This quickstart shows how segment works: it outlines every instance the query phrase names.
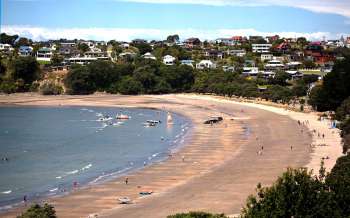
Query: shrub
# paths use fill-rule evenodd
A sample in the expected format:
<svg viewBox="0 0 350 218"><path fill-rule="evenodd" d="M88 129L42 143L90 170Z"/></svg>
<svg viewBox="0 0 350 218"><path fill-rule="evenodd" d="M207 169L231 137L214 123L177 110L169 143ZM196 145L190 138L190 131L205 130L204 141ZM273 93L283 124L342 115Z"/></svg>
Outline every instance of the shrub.
<svg viewBox="0 0 350 218"><path fill-rule="evenodd" d="M39 92L44 95L58 95L63 93L63 89L62 86L52 81L45 81L40 85L39 90Z"/></svg>
<svg viewBox="0 0 350 218"><path fill-rule="evenodd" d="M22 214L19 216L16 217L19 218L56 218L56 212L54 209L54 207L46 203L44 206L40 206L39 204L35 204L33 205L29 208Z"/></svg>
<svg viewBox="0 0 350 218"><path fill-rule="evenodd" d="M223 214L212 214L204 212L191 212L187 213L181 213L173 215L168 216L167 218L226 218L228 217Z"/></svg>

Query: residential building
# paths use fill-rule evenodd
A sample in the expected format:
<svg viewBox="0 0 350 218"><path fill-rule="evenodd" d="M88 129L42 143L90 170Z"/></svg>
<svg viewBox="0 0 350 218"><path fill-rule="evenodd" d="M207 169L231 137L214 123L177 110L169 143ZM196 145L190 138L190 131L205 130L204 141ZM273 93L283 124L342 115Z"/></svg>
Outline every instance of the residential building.
<svg viewBox="0 0 350 218"><path fill-rule="evenodd" d="M269 70L273 70L282 69L286 66L279 60L273 59L275 60L271 60L265 65L265 69Z"/></svg>
<svg viewBox="0 0 350 218"><path fill-rule="evenodd" d="M128 49L130 47L129 43L123 43L119 46L125 49Z"/></svg>
<svg viewBox="0 0 350 218"><path fill-rule="evenodd" d="M170 55L167 55L163 57L163 63L166 65L174 65L175 63L176 58Z"/></svg>
<svg viewBox="0 0 350 218"><path fill-rule="evenodd" d="M223 65L225 66L222 66L223 71L228 72L235 72L235 67L233 66Z"/></svg>
<svg viewBox="0 0 350 218"><path fill-rule="evenodd" d="M292 61L294 62L288 62L286 65L287 69L293 70L294 69L295 70L301 67L302 65L302 63L297 61Z"/></svg>
<svg viewBox="0 0 350 218"><path fill-rule="evenodd" d="M224 55L223 52L216 50L207 50L204 52L204 56L208 58L209 59L223 59Z"/></svg>
<svg viewBox="0 0 350 218"><path fill-rule="evenodd" d="M303 73L300 72L296 70L287 70L289 71L284 71L291 76L292 80L301 78L303 77Z"/></svg>
<svg viewBox="0 0 350 218"><path fill-rule="evenodd" d="M106 57L107 55L106 53L99 50L94 50L96 51L90 50L92 51L88 51L84 53L84 56L87 57Z"/></svg>
<svg viewBox="0 0 350 218"><path fill-rule="evenodd" d="M61 43L61 47L59 48L59 52L61 55L70 56L75 56L79 54L79 49L78 51L77 47L75 43Z"/></svg>
<svg viewBox="0 0 350 218"><path fill-rule="evenodd" d="M132 58L136 56L137 54L134 52L123 52L119 54L119 57L123 58L126 57L131 57Z"/></svg>
<svg viewBox="0 0 350 218"><path fill-rule="evenodd" d="M85 57L74 57L67 59L68 63L71 64L77 64L84 65L89 64L94 61L101 60L110 60L110 58L108 57L89 57L83 56Z"/></svg>
<svg viewBox="0 0 350 218"><path fill-rule="evenodd" d="M148 52L143 55L142 56L143 58L148 59L156 60L156 57L149 52Z"/></svg>
<svg viewBox="0 0 350 218"><path fill-rule="evenodd" d="M31 56L33 51L33 48L30 46L20 46L18 52L19 56Z"/></svg>
<svg viewBox="0 0 350 218"><path fill-rule="evenodd" d="M188 38L190 39L186 39L184 42L185 46L188 48L192 48L197 47L201 45L201 42L199 38Z"/></svg>
<svg viewBox="0 0 350 218"><path fill-rule="evenodd" d="M136 39L132 40L132 43L135 44L142 44L147 43L147 40L141 39Z"/></svg>
<svg viewBox="0 0 350 218"><path fill-rule="evenodd" d="M279 52L284 53L290 50L291 49L291 45L290 44L286 42L282 42L282 43L276 46L275 50Z"/></svg>
<svg viewBox="0 0 350 218"><path fill-rule="evenodd" d="M13 50L13 47L9 44L4 44L0 43L0 51L4 52L8 52Z"/></svg>
<svg viewBox="0 0 350 218"><path fill-rule="evenodd" d="M242 36L232 36L231 39L235 44L240 44L245 41L247 41L247 38Z"/></svg>
<svg viewBox="0 0 350 218"><path fill-rule="evenodd" d="M269 61L273 59L273 55L271 54L261 54L261 60L262 62Z"/></svg>
<svg viewBox="0 0 350 218"><path fill-rule="evenodd" d="M230 50L230 49L226 51L226 54L229 56L244 57L246 55L246 51L242 49L236 50L238 49L234 50L236 49Z"/></svg>
<svg viewBox="0 0 350 218"><path fill-rule="evenodd" d="M36 59L39 61L51 61L51 58L53 55L52 49L47 47L42 47L44 48L40 48L37 52L36 55Z"/></svg>
<svg viewBox="0 0 350 218"><path fill-rule="evenodd" d="M210 60L204 60L200 61L200 62L196 64L196 68L199 69L214 69L216 68L216 64L214 63Z"/></svg>
<svg viewBox="0 0 350 218"><path fill-rule="evenodd" d="M258 67L243 67L243 69L242 74L246 76L257 76L257 75L259 72Z"/></svg>
<svg viewBox="0 0 350 218"><path fill-rule="evenodd" d="M347 37L346 41L345 42L346 47L349 48L350 48L350 37Z"/></svg>
<svg viewBox="0 0 350 218"><path fill-rule="evenodd" d="M266 39L269 43L271 43L279 39L280 38L279 35L276 35L272 36L267 36Z"/></svg>
<svg viewBox="0 0 350 218"><path fill-rule="evenodd" d="M182 60L180 61L181 65L185 65L189 66L194 67L193 65L194 61L192 60Z"/></svg>
<svg viewBox="0 0 350 218"><path fill-rule="evenodd" d="M272 48L272 44L252 44L252 52L257 53L269 53L270 51L271 46Z"/></svg>

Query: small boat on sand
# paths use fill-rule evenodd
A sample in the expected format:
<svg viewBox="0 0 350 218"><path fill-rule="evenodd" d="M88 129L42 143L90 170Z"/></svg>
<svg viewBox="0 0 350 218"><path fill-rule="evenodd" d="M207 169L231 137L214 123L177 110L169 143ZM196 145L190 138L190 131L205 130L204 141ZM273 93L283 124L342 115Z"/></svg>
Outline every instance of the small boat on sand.
<svg viewBox="0 0 350 218"><path fill-rule="evenodd" d="M131 202L130 198L126 197L122 197L118 198L119 203L122 204L130 204Z"/></svg>

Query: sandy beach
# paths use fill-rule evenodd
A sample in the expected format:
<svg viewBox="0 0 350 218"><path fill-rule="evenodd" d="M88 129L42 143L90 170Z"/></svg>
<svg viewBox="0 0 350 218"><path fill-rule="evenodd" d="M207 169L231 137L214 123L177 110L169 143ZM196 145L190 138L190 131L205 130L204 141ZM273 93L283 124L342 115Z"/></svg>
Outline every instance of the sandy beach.
<svg viewBox="0 0 350 218"><path fill-rule="evenodd" d="M288 167L308 167L317 173L322 157L328 157L325 161L326 169L331 169L341 152L340 138L337 129L331 129L327 120L319 121L316 114L295 112L275 107L251 103L234 101L230 99L210 96L187 94L151 96L125 96L98 94L87 96L42 96L33 94L0 95L0 105L68 106L72 105L87 106L136 107L146 107L167 110L184 115L192 121L193 127L186 137L184 146L165 161L148 166L141 170L127 174L130 182L126 186L124 182L125 177L121 177L105 183L76 190L66 196L47 199L47 201L55 206L58 217L86 217L90 214L98 214L99 217L164 217L173 213L199 210L229 214L235 214L239 213L248 195L255 193L256 184L260 182L264 185L270 185ZM222 116L225 120L219 124L205 126L202 122L211 116ZM15 217L26 207L22 206L6 213L0 215L0 217ZM117 197L127 196L132 200L133 204L123 205L118 204ZM141 197L139 192L144 190L153 190L153 195ZM324 143L328 146L317 146ZM305 122L299 125L297 121Z"/></svg>

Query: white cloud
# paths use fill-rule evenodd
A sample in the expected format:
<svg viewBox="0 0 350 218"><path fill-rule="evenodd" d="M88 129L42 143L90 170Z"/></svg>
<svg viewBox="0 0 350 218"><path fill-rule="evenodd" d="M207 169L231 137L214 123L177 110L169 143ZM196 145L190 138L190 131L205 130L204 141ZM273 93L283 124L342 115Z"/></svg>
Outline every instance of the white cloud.
<svg viewBox="0 0 350 218"><path fill-rule="evenodd" d="M165 39L168 35L175 34L179 34L182 39L185 39L191 37L198 37L203 40L211 40L223 37L230 37L234 35L240 35L244 36L255 35L260 35L264 36L277 34L283 37L305 37L311 40L319 40L326 36L327 39L334 38L338 38L342 35L348 35L343 33L335 34L327 32L314 32L310 33L292 32L263 32L252 29L214 29L210 30L196 29L141 29L115 28L48 28L25 26L6 26L2 26L2 32L9 34L18 34L18 35L30 38L36 41L42 40L63 38L70 39L82 39L103 40L107 41L113 39L121 41L130 41L136 38L141 38L149 40L156 39L156 40Z"/></svg>
<svg viewBox="0 0 350 218"><path fill-rule="evenodd" d="M350 0L118 0L116 1L133 2L146 3L169 4L194 4L205 5L222 6L226 5L237 6L267 6L271 5L280 6L285 6L305 9L311 11L325 13L338 14L343 16L350 17Z"/></svg>

